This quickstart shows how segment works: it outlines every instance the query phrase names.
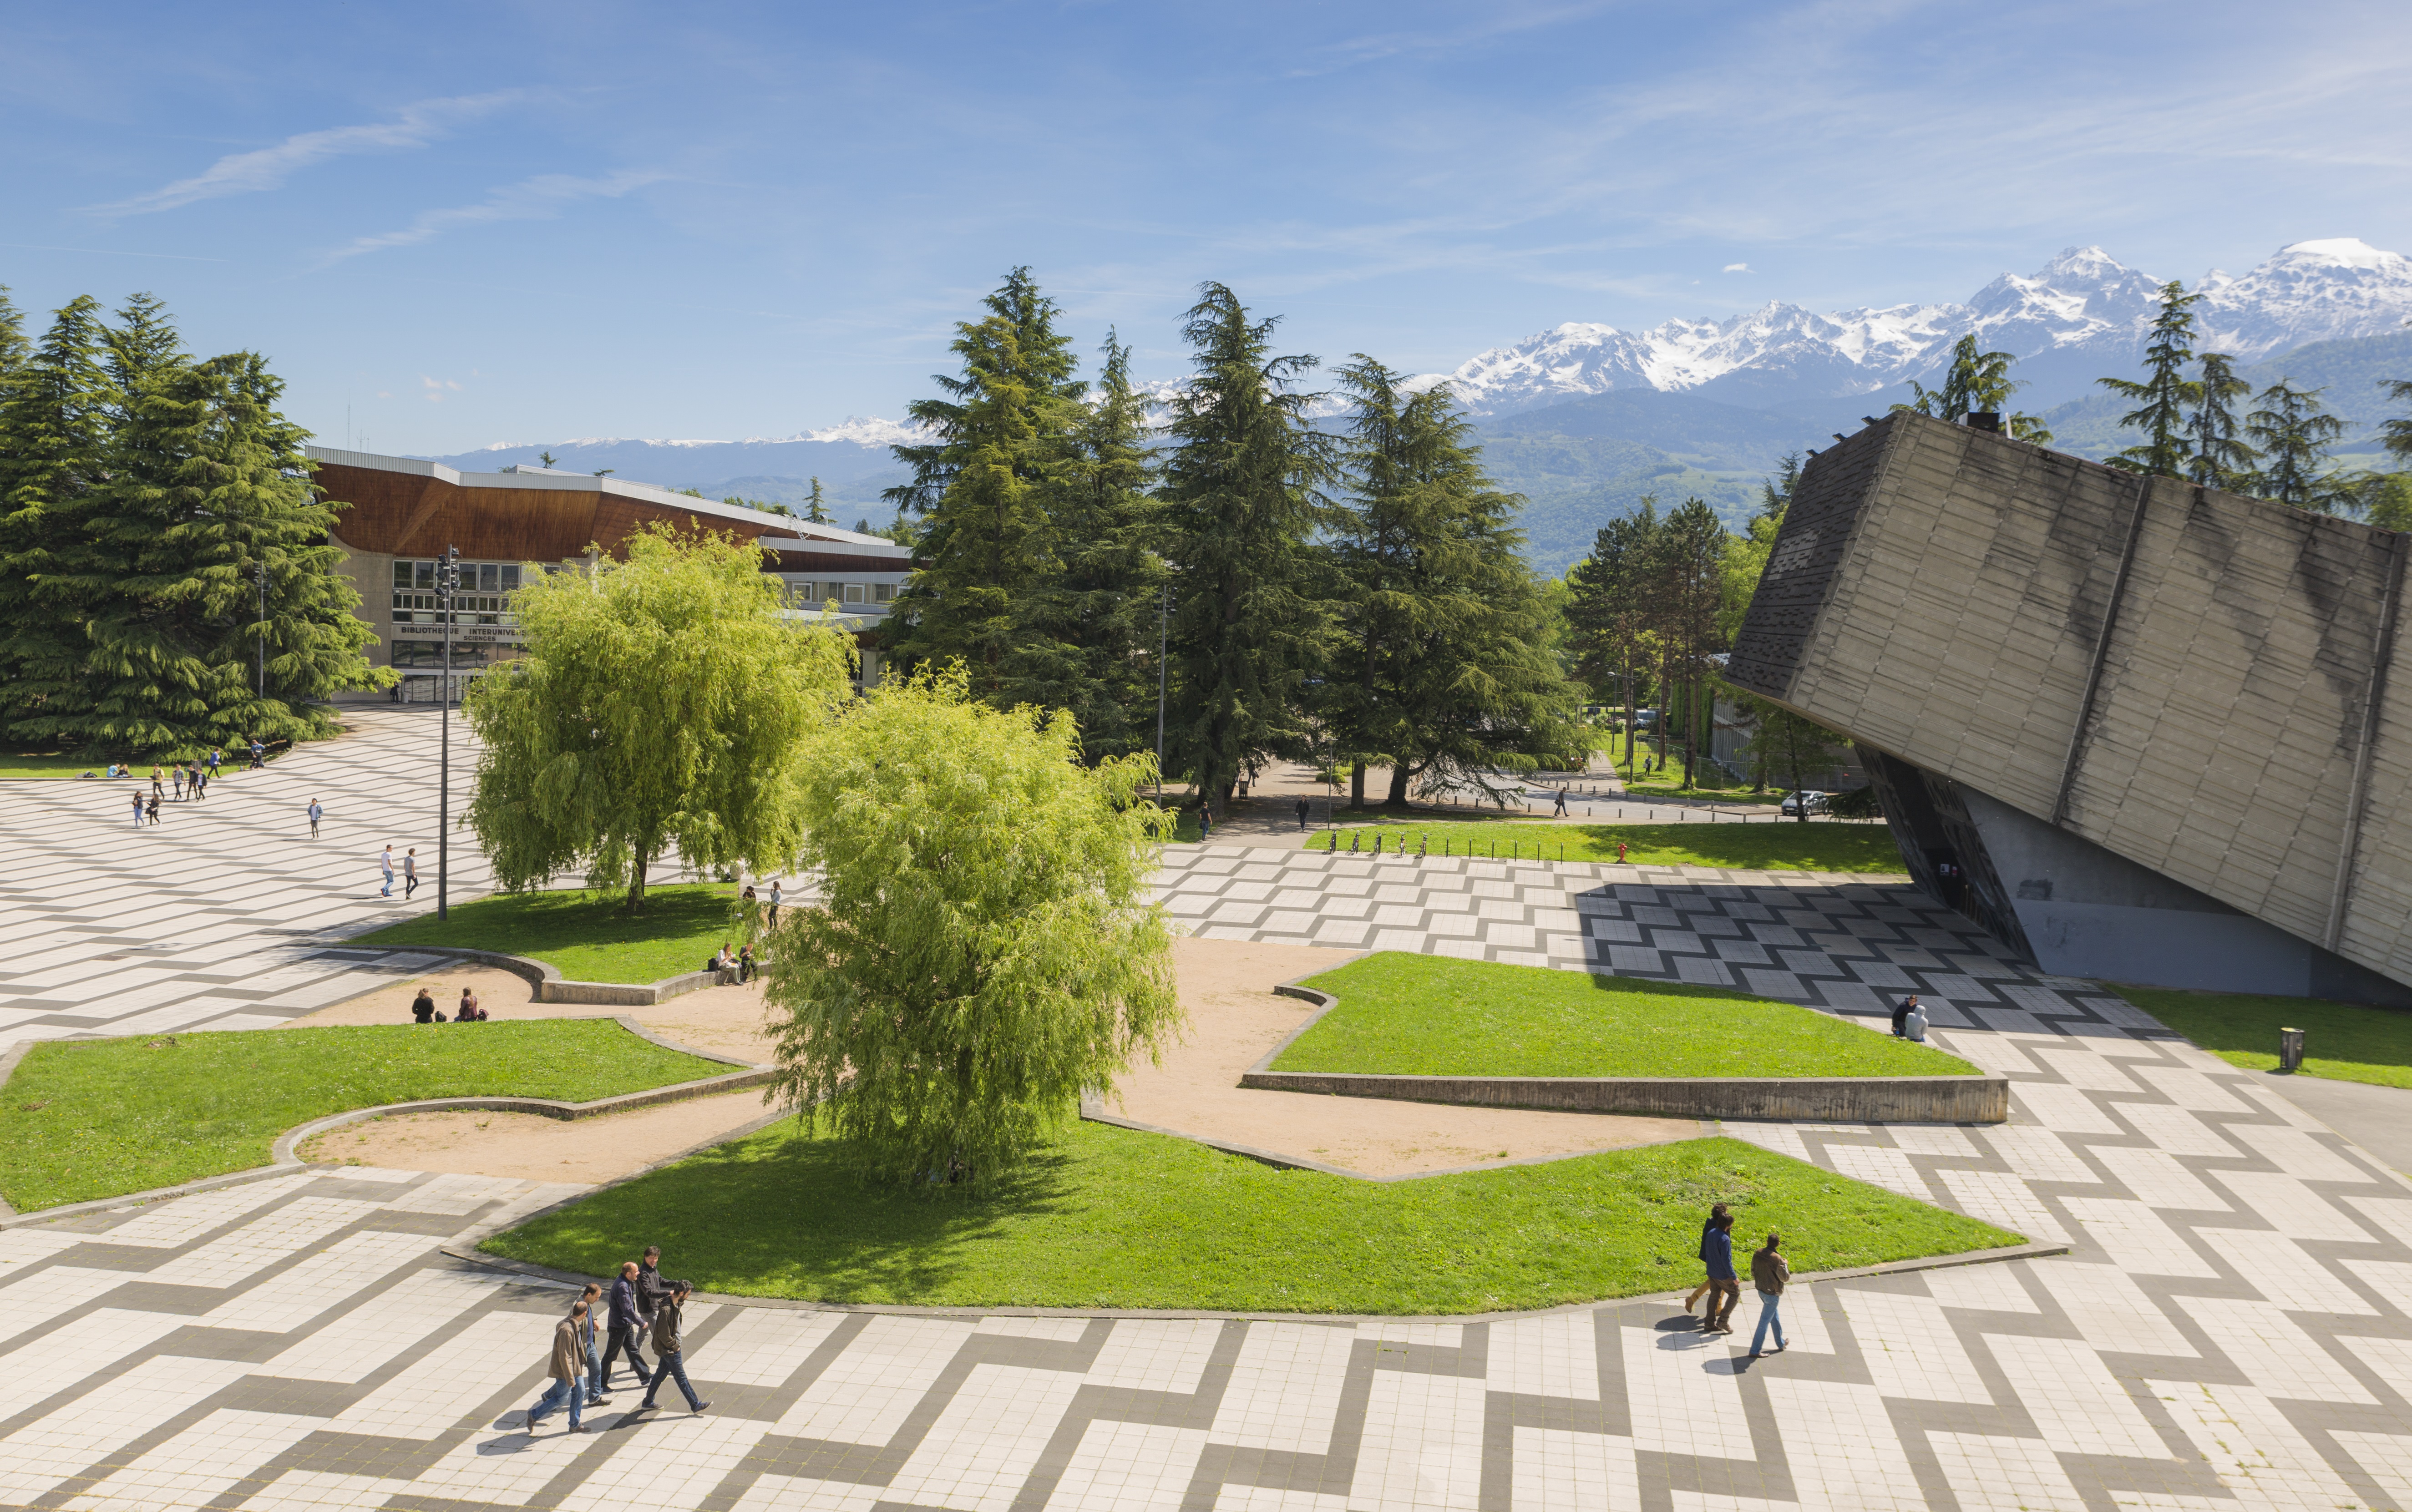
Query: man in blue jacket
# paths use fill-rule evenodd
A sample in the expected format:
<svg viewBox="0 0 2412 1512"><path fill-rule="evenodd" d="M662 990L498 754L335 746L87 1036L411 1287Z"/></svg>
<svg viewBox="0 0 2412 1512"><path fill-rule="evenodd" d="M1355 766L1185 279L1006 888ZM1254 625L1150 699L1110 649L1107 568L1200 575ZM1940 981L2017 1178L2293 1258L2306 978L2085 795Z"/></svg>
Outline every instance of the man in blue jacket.
<svg viewBox="0 0 2412 1512"><path fill-rule="evenodd" d="M640 1269L636 1261L626 1261L610 1289L609 1299L609 1343L598 1370L599 1383L608 1391L612 1365L624 1349L640 1385L647 1383L653 1373L638 1347L646 1320L635 1290Z"/></svg>
<svg viewBox="0 0 2412 1512"><path fill-rule="evenodd" d="M1718 1219L1703 1236L1699 1255L1706 1268L1710 1292L1703 1305L1701 1332L1732 1333L1728 1319L1739 1299L1739 1288L1733 1264L1730 1232L1733 1221L1730 1215Z"/></svg>

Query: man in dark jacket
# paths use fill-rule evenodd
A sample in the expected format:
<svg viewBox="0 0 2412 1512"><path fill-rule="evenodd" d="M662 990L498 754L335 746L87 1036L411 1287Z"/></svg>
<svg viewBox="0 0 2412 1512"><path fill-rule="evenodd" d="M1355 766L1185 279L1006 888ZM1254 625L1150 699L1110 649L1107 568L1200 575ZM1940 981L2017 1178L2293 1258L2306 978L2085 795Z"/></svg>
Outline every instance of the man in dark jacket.
<svg viewBox="0 0 2412 1512"><path fill-rule="evenodd" d="M619 1278L613 1283L609 1295L609 1342L599 1368L601 1385L608 1390L612 1365L624 1349L640 1386L649 1380L652 1372L638 1347L646 1322L636 1287L641 1270L636 1261L624 1262Z"/></svg>
<svg viewBox="0 0 2412 1512"><path fill-rule="evenodd" d="M1699 1255L1706 1267L1710 1288L1702 1312L1701 1332L1730 1333L1729 1315L1739 1301L1739 1288L1733 1264L1730 1230L1733 1220L1728 1216L1717 1220L1703 1238Z"/></svg>
<svg viewBox="0 0 2412 1512"><path fill-rule="evenodd" d="M1764 1248L1754 1253L1751 1261L1755 1285L1761 1298L1761 1311L1750 1353L1754 1356L1761 1354L1770 1330L1773 1331L1777 1352L1787 1347L1780 1317L1780 1305L1782 1294L1790 1278L1789 1263L1780 1253L1781 1234L1770 1232Z"/></svg>
<svg viewBox="0 0 2412 1512"><path fill-rule="evenodd" d="M1892 1035L1896 1037L1904 1037L1905 1034L1905 1020L1908 1014L1918 1004L1917 993L1907 995L1894 1006L1891 1015Z"/></svg>
<svg viewBox="0 0 2412 1512"><path fill-rule="evenodd" d="M693 1413L700 1414L710 1406L710 1402L699 1399L690 1384L683 1364L683 1305L692 1290L682 1283L677 1290L663 1299L653 1316L652 1335L658 1361L640 1410L655 1410L657 1393L665 1378L674 1376Z"/></svg>
<svg viewBox="0 0 2412 1512"><path fill-rule="evenodd" d="M644 1252L635 1282L635 1289L638 1311L649 1324L661 1303L677 1287L661 1276L659 1270L660 1251L658 1246L649 1246Z"/></svg>

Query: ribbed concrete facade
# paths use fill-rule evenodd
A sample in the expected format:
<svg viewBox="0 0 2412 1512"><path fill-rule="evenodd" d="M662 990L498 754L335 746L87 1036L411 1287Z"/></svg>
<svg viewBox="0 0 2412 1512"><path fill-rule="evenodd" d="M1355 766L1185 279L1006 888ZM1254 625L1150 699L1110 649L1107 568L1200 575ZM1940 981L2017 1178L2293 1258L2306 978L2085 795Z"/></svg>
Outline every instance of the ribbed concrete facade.
<svg viewBox="0 0 2412 1512"><path fill-rule="evenodd" d="M1895 797L1907 768L1925 779L1924 801L1887 803L1912 865L1949 853L1967 911L2052 964L2022 923L2056 900L2052 879L2000 875L1995 852L2048 852L1958 787L2175 884L2169 899L2134 905L2193 913L2229 907L2308 947L2311 976L2335 991L2344 962L2412 985L2412 692L2387 676L2403 637L2404 536L2172 480L2143 478L2004 437L1917 416L1890 416L1811 460L1729 665L1733 680L1886 756Z"/></svg>

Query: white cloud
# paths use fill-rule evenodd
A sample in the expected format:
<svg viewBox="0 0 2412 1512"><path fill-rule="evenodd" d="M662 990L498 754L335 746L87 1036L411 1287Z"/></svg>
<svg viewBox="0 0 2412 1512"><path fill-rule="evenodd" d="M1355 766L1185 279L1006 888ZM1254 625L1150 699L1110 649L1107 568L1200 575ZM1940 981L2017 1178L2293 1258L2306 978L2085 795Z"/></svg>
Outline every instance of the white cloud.
<svg viewBox="0 0 2412 1512"><path fill-rule="evenodd" d="M160 213L205 199L275 189L296 171L330 159L375 150L423 146L442 136L452 124L479 115L519 97L519 91L433 99L405 105L391 121L328 129L291 136L275 146L222 157L202 173L116 203L92 207L95 213L117 215Z"/></svg>
<svg viewBox="0 0 2412 1512"><path fill-rule="evenodd" d="M540 175L493 192L480 204L420 212L406 228L360 238L325 256L320 266L378 250L422 243L462 227L507 221L554 218L566 205L583 199L617 198L671 176L655 170L622 170L604 178L587 179L557 174Z"/></svg>
<svg viewBox="0 0 2412 1512"><path fill-rule="evenodd" d="M1722 272L1729 273L1738 272L1747 273L1753 272L1746 263L1739 262L1724 266Z"/></svg>
<svg viewBox="0 0 2412 1512"><path fill-rule="evenodd" d="M430 403L441 403L452 393L462 391L462 384L456 379L441 379L422 374L421 381L426 400Z"/></svg>

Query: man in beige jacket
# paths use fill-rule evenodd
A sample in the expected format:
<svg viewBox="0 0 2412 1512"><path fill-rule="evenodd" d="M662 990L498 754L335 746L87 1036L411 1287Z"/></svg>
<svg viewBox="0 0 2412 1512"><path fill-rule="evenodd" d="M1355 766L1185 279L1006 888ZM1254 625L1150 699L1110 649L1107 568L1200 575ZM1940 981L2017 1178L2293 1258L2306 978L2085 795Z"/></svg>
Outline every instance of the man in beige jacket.
<svg viewBox="0 0 2412 1512"><path fill-rule="evenodd" d="M550 1364L552 1383L544 1397L527 1413L526 1427L532 1431L538 1421L566 1402L569 1417L569 1433L585 1433L581 1418L582 1384L587 1372L582 1329L589 1308L583 1298L574 1303L569 1313L555 1329Z"/></svg>

